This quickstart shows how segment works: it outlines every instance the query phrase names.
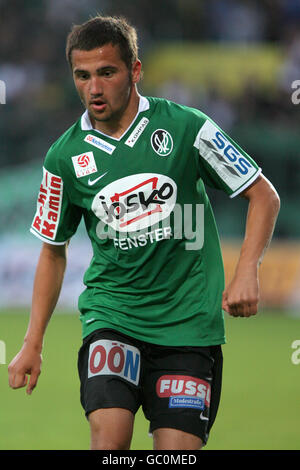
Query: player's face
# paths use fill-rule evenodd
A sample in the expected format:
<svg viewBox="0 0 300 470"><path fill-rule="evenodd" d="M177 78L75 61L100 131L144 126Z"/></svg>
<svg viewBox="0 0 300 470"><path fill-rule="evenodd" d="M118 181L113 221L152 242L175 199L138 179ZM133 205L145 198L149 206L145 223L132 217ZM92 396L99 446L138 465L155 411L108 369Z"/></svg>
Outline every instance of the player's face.
<svg viewBox="0 0 300 470"><path fill-rule="evenodd" d="M140 76L141 65L140 60L133 64L132 70L128 69L125 63L120 56L119 47L111 44L106 45L89 51L82 51L76 49L72 51L72 60L73 76L76 88L83 103L88 111L90 116L95 122L95 127L102 131L101 123L116 125L129 110L132 101L131 97Z"/></svg>

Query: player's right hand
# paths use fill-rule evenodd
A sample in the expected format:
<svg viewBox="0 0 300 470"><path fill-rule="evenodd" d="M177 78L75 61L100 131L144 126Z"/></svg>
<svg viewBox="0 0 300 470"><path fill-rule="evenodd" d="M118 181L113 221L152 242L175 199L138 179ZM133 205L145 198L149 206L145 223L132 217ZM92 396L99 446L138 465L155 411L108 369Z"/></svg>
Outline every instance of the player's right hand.
<svg viewBox="0 0 300 470"><path fill-rule="evenodd" d="M25 387L27 384L26 393L30 395L37 384L38 379L41 372L42 356L40 352L34 348L29 345L24 344L20 351L11 362L8 367L9 381L9 386L14 389ZM28 374L30 378L28 383Z"/></svg>

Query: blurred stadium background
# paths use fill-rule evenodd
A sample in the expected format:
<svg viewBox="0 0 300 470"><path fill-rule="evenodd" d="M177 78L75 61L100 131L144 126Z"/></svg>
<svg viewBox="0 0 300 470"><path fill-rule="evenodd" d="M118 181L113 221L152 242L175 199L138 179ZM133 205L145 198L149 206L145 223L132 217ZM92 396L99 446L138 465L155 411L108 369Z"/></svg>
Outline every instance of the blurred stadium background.
<svg viewBox="0 0 300 470"><path fill-rule="evenodd" d="M6 85L6 104L0 104L0 338L6 345L5 363L9 363L21 346L27 324L35 265L39 254L40 244L29 232L41 178L41 167L47 148L84 112L72 84L71 75L64 57L65 38L72 24L81 23L97 13L125 15L137 28L140 39L140 55L144 68L144 77L139 89L142 94L160 96L198 108L207 113L255 159L279 192L282 205L272 244L267 253L260 271L261 299L260 315L248 320L226 318L228 344L224 348L225 365L224 389L220 413L207 449L300 449L299 419L300 365L291 362L292 342L300 337L300 221L299 212L300 180L300 106L292 102L293 82L300 79L300 0L128 0L50 0L0 0L0 78ZM82 289L82 276L92 253L81 226L70 246L69 264L60 300L46 336L43 371L38 388L29 399L22 391L10 391L7 385L7 369L0 359L0 449L88 448L88 429L79 405L76 354L80 341L80 327L77 315L77 298ZM246 216L246 203L239 198L230 200L220 193L208 190L219 228L224 255L226 280L230 279L238 254ZM151 449L151 441L147 436L147 423L139 413L133 444L135 449Z"/></svg>

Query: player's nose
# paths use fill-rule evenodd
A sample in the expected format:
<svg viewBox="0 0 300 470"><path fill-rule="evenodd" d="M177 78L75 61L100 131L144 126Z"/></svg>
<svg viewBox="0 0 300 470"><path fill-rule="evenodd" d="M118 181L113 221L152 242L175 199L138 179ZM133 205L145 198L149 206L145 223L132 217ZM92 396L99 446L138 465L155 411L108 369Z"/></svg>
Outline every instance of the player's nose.
<svg viewBox="0 0 300 470"><path fill-rule="evenodd" d="M102 82L100 78L96 76L97 77L92 77L90 84L90 95L94 98L101 97L103 94L103 89Z"/></svg>

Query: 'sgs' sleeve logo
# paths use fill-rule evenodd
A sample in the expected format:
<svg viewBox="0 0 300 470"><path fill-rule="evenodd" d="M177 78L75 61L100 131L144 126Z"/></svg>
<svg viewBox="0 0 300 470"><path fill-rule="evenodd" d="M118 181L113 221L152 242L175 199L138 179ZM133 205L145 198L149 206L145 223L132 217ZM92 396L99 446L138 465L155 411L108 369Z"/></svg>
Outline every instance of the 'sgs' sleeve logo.
<svg viewBox="0 0 300 470"><path fill-rule="evenodd" d="M240 187L252 177L258 170L247 158L247 157L240 152L213 123L207 120L200 130L195 140L194 145L199 151L200 157L207 161L210 166L227 185L234 191Z"/></svg>
<svg viewBox="0 0 300 470"><path fill-rule="evenodd" d="M231 144L228 141L220 131L216 131L214 140L212 139L216 146L221 150L223 150L224 154L228 161L234 163L234 167L238 170L240 174L244 175L248 173L248 171L252 166L249 161L242 157L239 151Z"/></svg>

